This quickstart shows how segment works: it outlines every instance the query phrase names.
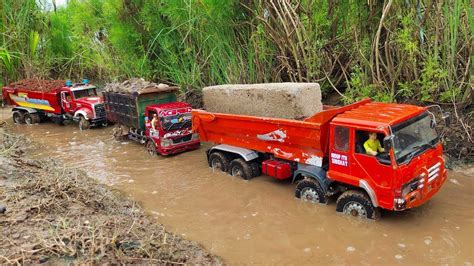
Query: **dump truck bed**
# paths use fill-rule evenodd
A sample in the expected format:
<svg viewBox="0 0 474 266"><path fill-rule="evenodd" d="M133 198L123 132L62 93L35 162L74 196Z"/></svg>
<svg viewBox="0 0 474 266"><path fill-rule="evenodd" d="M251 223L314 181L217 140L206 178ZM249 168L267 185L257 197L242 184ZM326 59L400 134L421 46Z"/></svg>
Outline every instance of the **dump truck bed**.
<svg viewBox="0 0 474 266"><path fill-rule="evenodd" d="M201 110L193 110L193 131L199 133L201 141L213 142L217 144L225 144L248 149L264 153L271 153L277 158L313 165L321 166L323 160L327 155L328 151L329 131L329 124L333 117L338 114L357 107L370 101L371 100L365 100L353 104L342 107L325 107L325 110L308 118L303 121L261 117L216 113L212 113Z"/></svg>
<svg viewBox="0 0 474 266"><path fill-rule="evenodd" d="M144 93L140 94L136 93L130 94L114 92L103 92L107 115L107 119L112 122L124 125L128 127L143 130L145 129L145 108L150 105L172 102L176 101L176 94L174 92L160 92Z"/></svg>
<svg viewBox="0 0 474 266"><path fill-rule="evenodd" d="M62 111L59 100L59 89L46 92L40 90L36 91L29 88L22 88L20 87L14 88L6 86L7 87L3 87L2 92L4 100L7 105L18 106L28 108L32 108L52 113L61 114Z"/></svg>

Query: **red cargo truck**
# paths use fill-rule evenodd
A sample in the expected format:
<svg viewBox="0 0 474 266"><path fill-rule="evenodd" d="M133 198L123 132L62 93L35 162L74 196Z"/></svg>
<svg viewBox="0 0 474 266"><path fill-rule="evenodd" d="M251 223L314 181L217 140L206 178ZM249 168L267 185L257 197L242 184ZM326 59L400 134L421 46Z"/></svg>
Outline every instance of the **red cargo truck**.
<svg viewBox="0 0 474 266"><path fill-rule="evenodd" d="M175 154L199 148L200 144L197 134L193 134L191 128L191 106L187 103L176 101L176 93L177 87L170 87L164 90L158 89L148 89L143 92L126 93L112 92L104 92L107 117L109 121L117 125L114 135L117 137L126 136L131 139L145 145L148 152L153 155L159 154L164 155L168 155ZM155 114L158 122L153 130L151 122Z"/></svg>
<svg viewBox="0 0 474 266"><path fill-rule="evenodd" d="M85 79L83 83L73 84L69 82L38 80L36 81L20 82L10 86L3 87L2 94L6 104L13 106L12 111L13 121L18 124L29 124L38 123L46 118L49 118L56 122L61 123L67 120L74 120L79 122L79 128L82 130L88 129L91 125L105 125L107 124L103 99L97 95L96 87L90 84Z"/></svg>
<svg viewBox="0 0 474 266"><path fill-rule="evenodd" d="M232 175L248 179L260 175L261 171L265 174L280 179L292 178L296 185L295 196L303 200L318 203L327 203L329 198L337 195L336 211L350 215L369 218L376 218L380 208L398 211L418 206L429 200L440 188L445 181L447 176L438 135L434 128L435 122L433 114L425 107L401 104L379 103L367 99L356 103L342 107L331 107L302 121L213 113L200 110L193 110L193 131L198 132L201 140L218 144L207 151L209 166L228 172ZM386 151L375 156L367 155L363 146L370 132L375 132Z"/></svg>

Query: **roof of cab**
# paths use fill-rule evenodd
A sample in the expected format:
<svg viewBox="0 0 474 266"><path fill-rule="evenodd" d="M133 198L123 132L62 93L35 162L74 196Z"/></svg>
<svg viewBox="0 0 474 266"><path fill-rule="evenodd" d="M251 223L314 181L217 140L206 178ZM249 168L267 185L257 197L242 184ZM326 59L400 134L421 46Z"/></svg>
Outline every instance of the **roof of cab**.
<svg viewBox="0 0 474 266"><path fill-rule="evenodd" d="M188 103L182 102L172 102L168 103L155 104L147 106L147 108L168 109L176 109L187 108L191 108L191 107Z"/></svg>
<svg viewBox="0 0 474 266"><path fill-rule="evenodd" d="M426 110L426 108L407 104L390 103L372 102L367 103L337 115L333 120L333 122L345 124L357 125L367 127L384 127L389 125L392 126L420 114Z"/></svg>

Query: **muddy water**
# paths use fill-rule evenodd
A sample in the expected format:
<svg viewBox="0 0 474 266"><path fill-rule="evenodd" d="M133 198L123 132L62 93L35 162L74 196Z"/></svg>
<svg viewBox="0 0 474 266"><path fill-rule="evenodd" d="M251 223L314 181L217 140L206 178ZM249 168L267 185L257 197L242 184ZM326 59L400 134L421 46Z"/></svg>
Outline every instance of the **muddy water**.
<svg viewBox="0 0 474 266"><path fill-rule="evenodd" d="M117 142L111 138L111 127L80 132L75 125L63 126L47 123L30 126L12 126L13 132L23 134L40 144L31 154L36 157L55 157L64 160L68 165L84 169L93 177L130 195L170 230L198 241L230 263L289 264L341 263L386 264L445 264L472 265L474 261L474 172L471 168L460 172L450 172L448 181L440 192L427 204L417 209L400 213L388 213L378 222L358 220L336 214L334 201L327 206L306 204L294 199L294 186L286 182L281 182L263 176L247 182L207 168L203 146L200 150L169 157L150 157L139 144L132 142ZM0 119L6 115L3 109Z"/></svg>

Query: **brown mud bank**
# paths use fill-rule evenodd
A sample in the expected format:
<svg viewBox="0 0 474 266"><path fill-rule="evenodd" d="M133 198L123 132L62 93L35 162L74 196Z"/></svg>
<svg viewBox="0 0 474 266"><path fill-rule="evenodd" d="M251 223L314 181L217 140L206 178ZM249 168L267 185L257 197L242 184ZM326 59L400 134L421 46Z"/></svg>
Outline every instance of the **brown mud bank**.
<svg viewBox="0 0 474 266"><path fill-rule="evenodd" d="M151 217L145 215L143 210L133 201L90 178L82 171L67 167L56 159L40 160L27 159L24 148L32 144L27 139L8 134L4 129L0 128L0 205L6 206L6 212L0 215L0 263L38 263L56 261L80 263L159 263L222 264L222 260L195 242L186 240L180 236L167 232L165 228Z"/></svg>

